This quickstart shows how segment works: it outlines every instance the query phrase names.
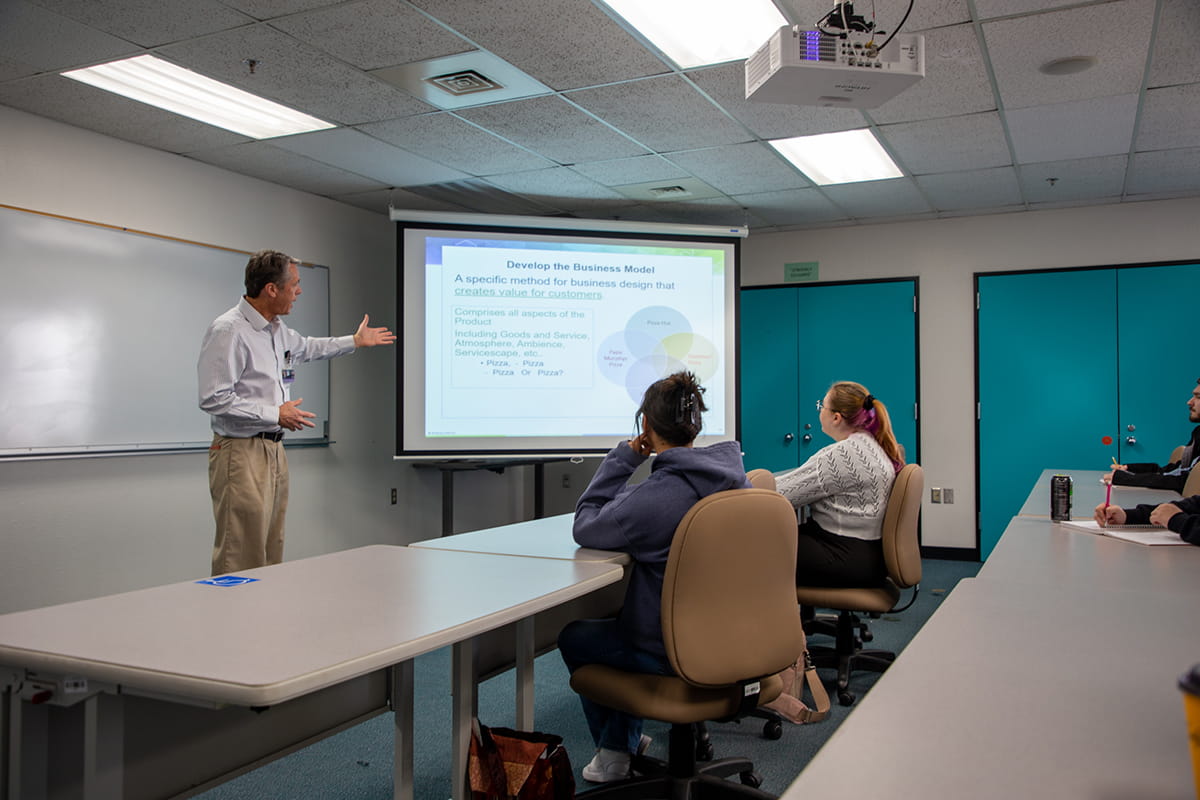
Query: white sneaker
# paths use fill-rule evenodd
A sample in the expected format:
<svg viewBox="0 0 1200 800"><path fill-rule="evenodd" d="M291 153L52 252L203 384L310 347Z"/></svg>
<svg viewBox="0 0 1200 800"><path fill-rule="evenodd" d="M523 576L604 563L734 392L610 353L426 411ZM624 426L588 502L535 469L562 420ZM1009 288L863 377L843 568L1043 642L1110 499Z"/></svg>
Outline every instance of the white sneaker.
<svg viewBox="0 0 1200 800"><path fill-rule="evenodd" d="M582 777L587 781L593 783L604 783L622 780L630 777L631 754L604 748L600 748L594 757L582 770Z"/></svg>

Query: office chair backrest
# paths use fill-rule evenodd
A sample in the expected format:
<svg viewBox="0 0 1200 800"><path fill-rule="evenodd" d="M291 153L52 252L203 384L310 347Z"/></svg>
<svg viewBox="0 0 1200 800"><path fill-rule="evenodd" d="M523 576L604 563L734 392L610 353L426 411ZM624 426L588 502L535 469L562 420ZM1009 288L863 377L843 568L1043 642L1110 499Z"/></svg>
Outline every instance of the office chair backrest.
<svg viewBox="0 0 1200 800"><path fill-rule="evenodd" d="M1168 463L1178 463L1181 459L1185 445L1181 445L1174 448L1168 460Z"/></svg>
<svg viewBox="0 0 1200 800"><path fill-rule="evenodd" d="M1181 492L1184 497L1188 497L1193 495L1200 494L1200 465L1190 471Z"/></svg>
<svg viewBox="0 0 1200 800"><path fill-rule="evenodd" d="M747 472L747 477L753 488L775 491L777 487L774 474L768 470L764 469L755 469Z"/></svg>
<svg viewBox="0 0 1200 800"><path fill-rule="evenodd" d="M907 588L919 583L921 579L921 562L917 524L919 519L924 485L923 470L918 464L907 464L897 474L890 494L883 522L882 537L885 559L890 579L901 588Z"/></svg>
<svg viewBox="0 0 1200 800"><path fill-rule="evenodd" d="M777 492L758 489L739 489L715 493L698 501L678 524L667 562L662 597L662 622L667 655L678 676L697 686L718 687L778 673L794 663L803 650L803 630L795 608L796 516L791 504Z"/></svg>

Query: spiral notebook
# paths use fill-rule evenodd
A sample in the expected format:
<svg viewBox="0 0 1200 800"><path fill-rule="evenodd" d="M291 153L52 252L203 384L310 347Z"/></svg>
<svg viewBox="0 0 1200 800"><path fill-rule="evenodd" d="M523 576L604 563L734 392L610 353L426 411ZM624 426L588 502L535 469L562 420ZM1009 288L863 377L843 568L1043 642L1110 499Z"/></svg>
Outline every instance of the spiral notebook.
<svg viewBox="0 0 1200 800"><path fill-rule="evenodd" d="M1146 545L1188 545L1178 534L1167 529L1151 525L1111 525L1101 528L1095 520L1075 520L1073 521L1062 521L1057 524L1115 538Z"/></svg>

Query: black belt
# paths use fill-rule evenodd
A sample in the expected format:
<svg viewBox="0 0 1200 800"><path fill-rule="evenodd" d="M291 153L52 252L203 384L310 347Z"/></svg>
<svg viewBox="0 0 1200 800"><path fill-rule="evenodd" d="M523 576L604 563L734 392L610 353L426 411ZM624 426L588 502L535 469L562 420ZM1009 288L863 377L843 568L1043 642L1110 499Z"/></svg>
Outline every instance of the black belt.
<svg viewBox="0 0 1200 800"><path fill-rule="evenodd" d="M254 434L253 438L261 438L276 442L280 442L284 437L284 431L272 431L274 432L265 431Z"/></svg>

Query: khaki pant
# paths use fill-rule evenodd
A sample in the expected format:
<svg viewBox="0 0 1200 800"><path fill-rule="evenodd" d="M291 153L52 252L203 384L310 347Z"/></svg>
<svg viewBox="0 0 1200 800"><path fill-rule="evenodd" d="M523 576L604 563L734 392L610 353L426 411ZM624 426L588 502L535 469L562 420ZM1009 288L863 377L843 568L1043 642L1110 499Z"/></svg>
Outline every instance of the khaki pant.
<svg viewBox="0 0 1200 800"><path fill-rule="evenodd" d="M209 451L209 479L216 529L212 559L212 575L219 575L282 562L285 518L289 487L288 464L282 443L260 438L235 438L215 435Z"/></svg>

